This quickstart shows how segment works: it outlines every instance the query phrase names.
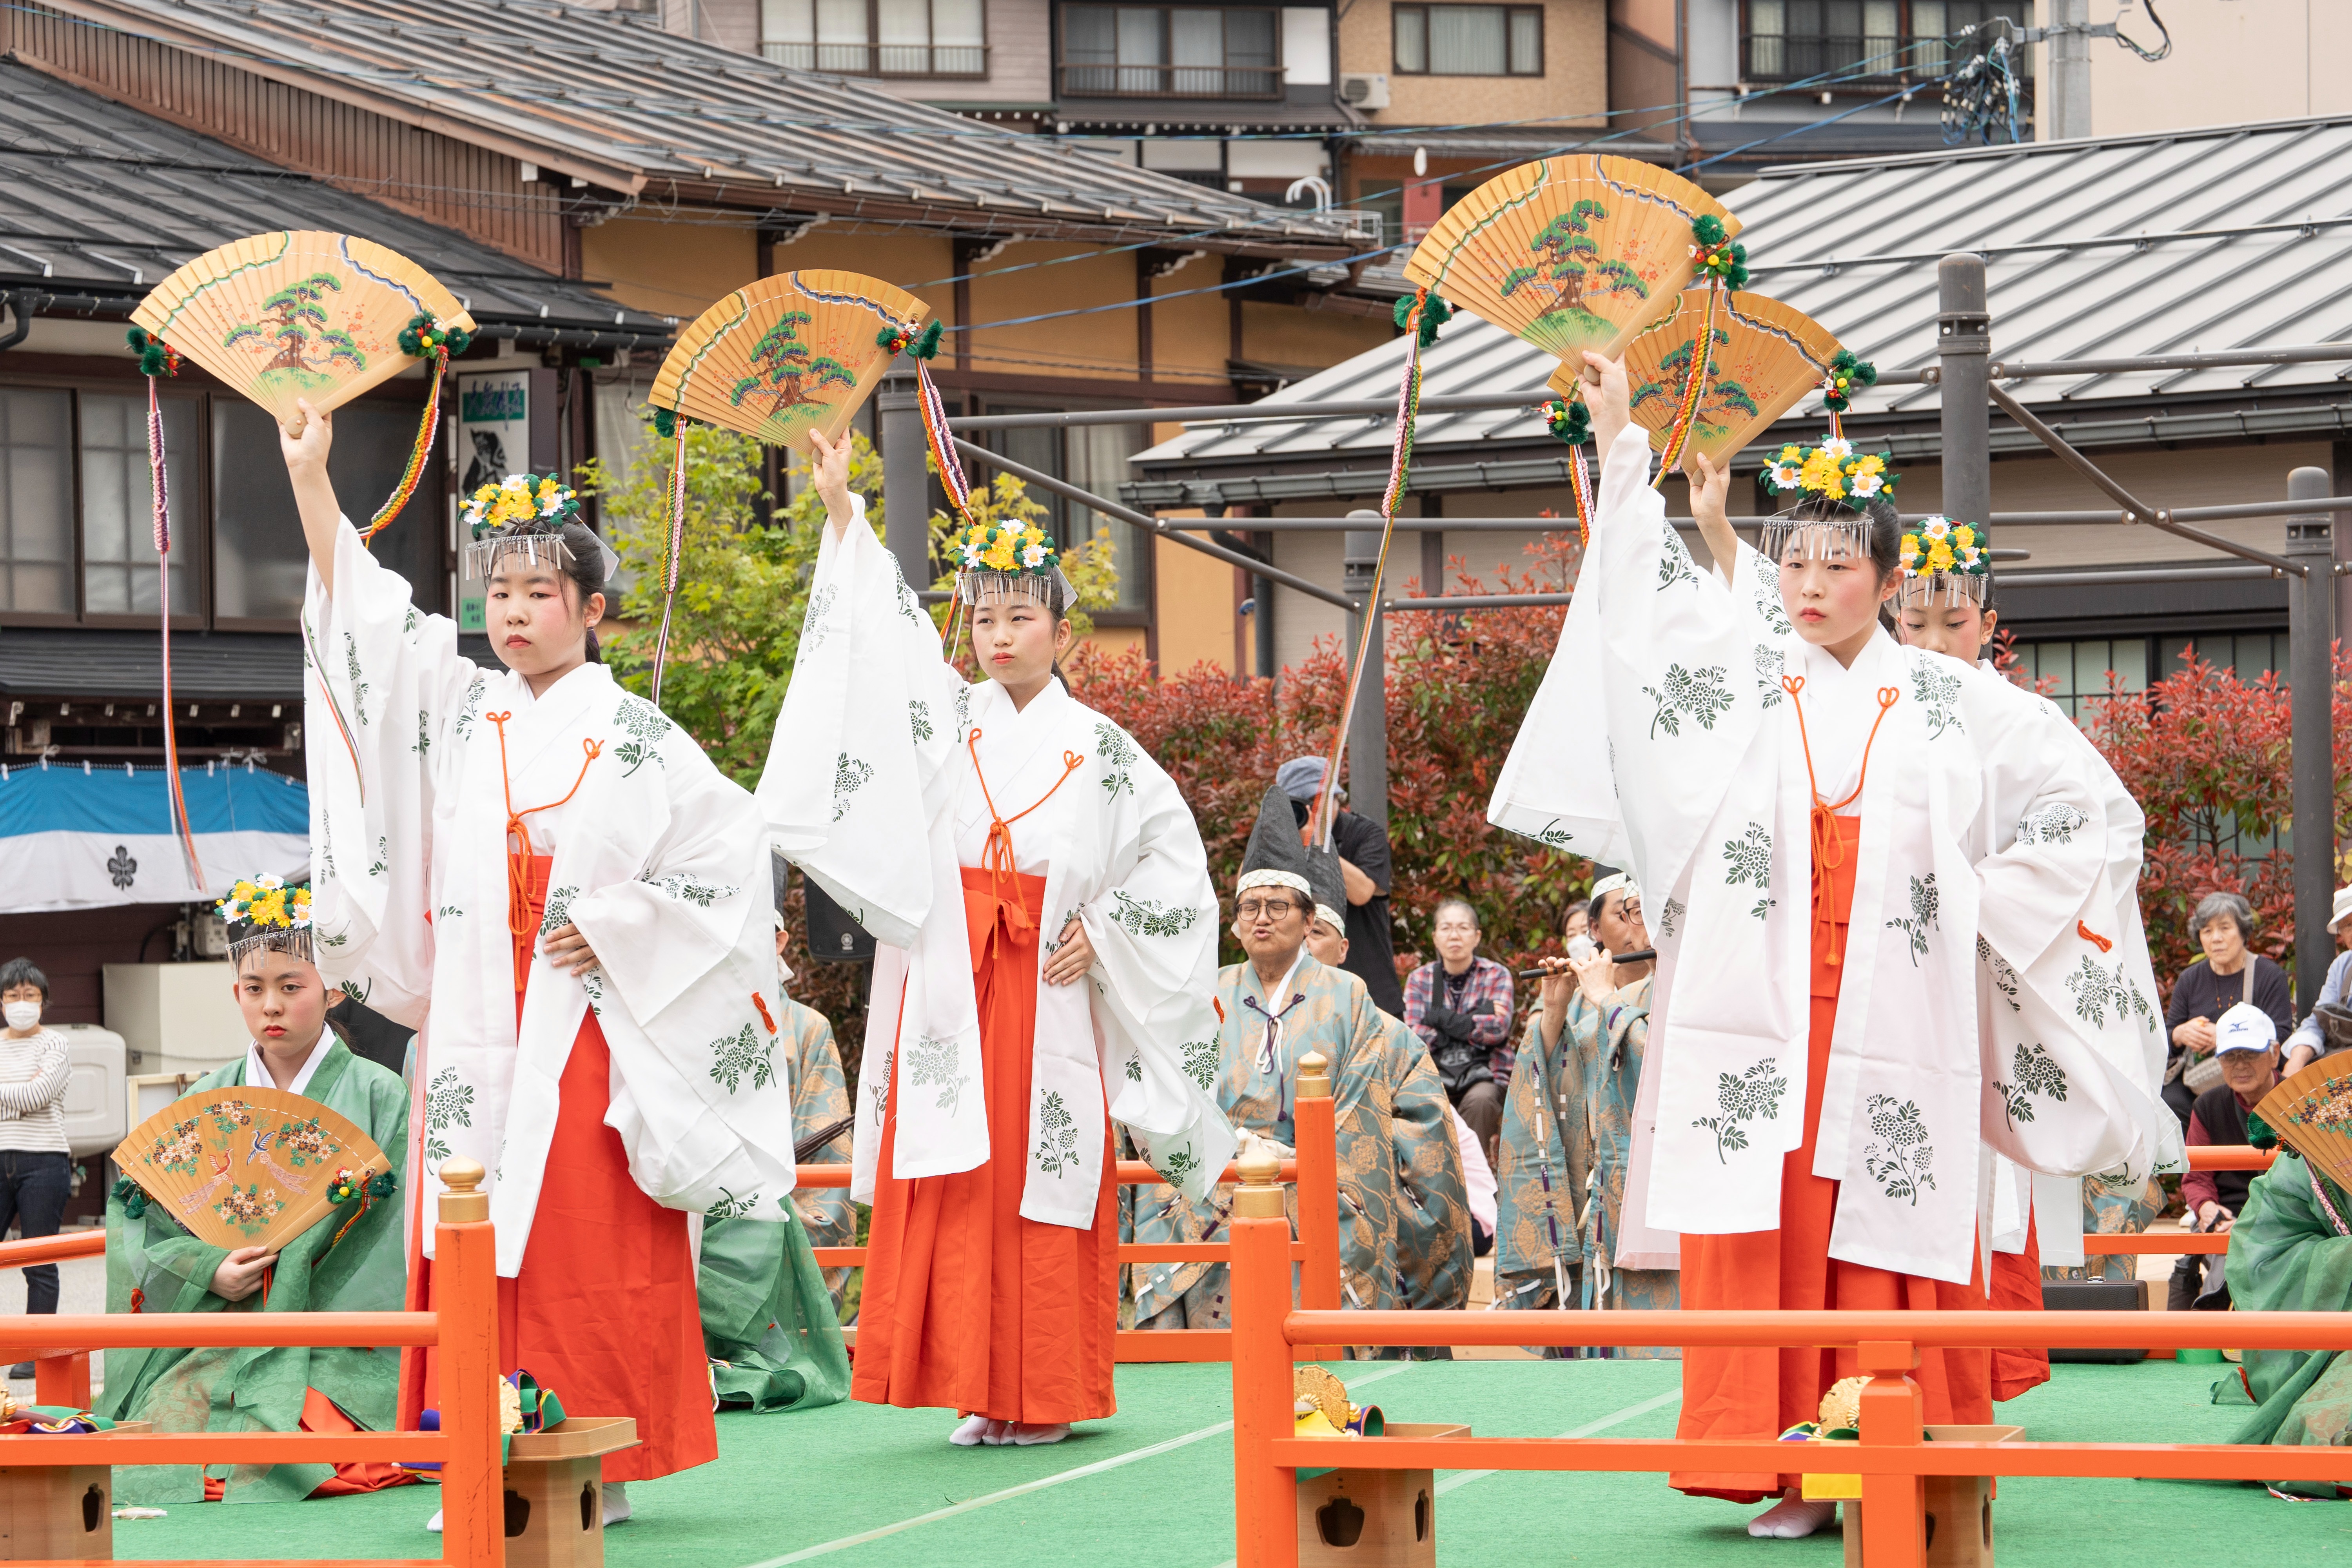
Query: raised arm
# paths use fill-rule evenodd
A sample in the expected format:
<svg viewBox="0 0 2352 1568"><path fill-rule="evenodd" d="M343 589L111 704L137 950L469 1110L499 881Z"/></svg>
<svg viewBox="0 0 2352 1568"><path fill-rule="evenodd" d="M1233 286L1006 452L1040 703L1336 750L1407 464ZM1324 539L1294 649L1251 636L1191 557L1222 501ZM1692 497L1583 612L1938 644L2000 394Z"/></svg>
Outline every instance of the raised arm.
<svg viewBox="0 0 2352 1568"><path fill-rule="evenodd" d="M291 427L280 426L280 445L310 555L324 591L332 595L334 555L341 513L327 468L332 441L332 415L320 413L306 400L297 400L300 421Z"/></svg>
<svg viewBox="0 0 2352 1568"><path fill-rule="evenodd" d="M1716 573L1727 584L1732 583L1740 543L1727 519L1727 500L1730 471L1727 464L1718 469L1694 444L1685 454L1684 469L1689 483L1692 510L1701 535L1709 551Z"/></svg>

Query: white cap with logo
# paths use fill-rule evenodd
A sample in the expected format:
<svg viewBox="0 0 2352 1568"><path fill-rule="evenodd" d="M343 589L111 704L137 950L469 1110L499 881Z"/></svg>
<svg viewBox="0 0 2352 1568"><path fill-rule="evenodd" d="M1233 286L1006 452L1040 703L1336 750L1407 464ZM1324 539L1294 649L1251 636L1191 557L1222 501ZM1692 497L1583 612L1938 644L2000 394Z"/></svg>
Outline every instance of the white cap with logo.
<svg viewBox="0 0 2352 1568"><path fill-rule="evenodd" d="M2242 1002L2226 1010L2215 1025L2215 1055L2234 1051L2267 1051L2277 1045L2276 1024L2268 1013L2251 1004Z"/></svg>

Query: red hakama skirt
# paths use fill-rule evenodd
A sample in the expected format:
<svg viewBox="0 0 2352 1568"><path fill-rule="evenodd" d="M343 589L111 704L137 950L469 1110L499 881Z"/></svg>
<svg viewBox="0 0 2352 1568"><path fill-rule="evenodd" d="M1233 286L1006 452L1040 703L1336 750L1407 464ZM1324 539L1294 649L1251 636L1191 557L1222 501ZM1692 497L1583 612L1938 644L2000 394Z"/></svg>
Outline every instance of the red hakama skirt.
<svg viewBox="0 0 2352 1568"><path fill-rule="evenodd" d="M1845 952L1853 878L1817 870L1813 886L1812 982L1802 1143L1783 1157L1780 1230L1727 1235L1685 1235L1682 1239L1681 1305L1691 1310L1986 1310L1990 1305L1980 1263L1965 1287L1831 1258L1827 1252L1840 1184L1812 1173L1842 967L1827 963L1829 952ZM1691 1347L1684 1350L1684 1397L1676 1431L1679 1437L1770 1440L1792 1425L1817 1419L1821 1399L1833 1383L1856 1372L1852 1350ZM1925 1420L1939 1424L1987 1424L1991 1420L1990 1353L1984 1350L1922 1349L1915 1378L1925 1396ZM1800 1485L1800 1475L1791 1473L1672 1473L1669 1485L1693 1494L1751 1503ZM1846 868L1854 866L1860 818L1833 817Z"/></svg>
<svg viewBox="0 0 2352 1568"><path fill-rule="evenodd" d="M1043 1425L1106 1417L1115 1411L1113 1379L1118 1279L1118 1206L1108 1125L1094 1225L1086 1230L1027 1220L1019 1213L1026 1177L1043 878L1020 875L995 883L1018 900L999 897L986 870L965 867L962 876L975 977L991 1157L971 1172L908 1181L889 1176L898 1130L895 1098L885 1108L852 1391L858 1401L909 1407L936 1406L1001 1420Z"/></svg>
<svg viewBox="0 0 2352 1568"><path fill-rule="evenodd" d="M714 1460L718 1450L687 1214L657 1205L635 1184L619 1135L604 1121L610 1101L611 1055L593 1010L584 1014L560 1082L560 1109L548 1148L540 1197L520 1274L498 1279L500 1368L509 1374L523 1369L560 1398L567 1415L635 1417L640 1445L604 1457L604 1479L610 1483L654 1479ZM436 1352L404 1352L401 1426L413 1430L418 1409L438 1406ZM432 1261L411 1253L410 1309L432 1309ZM530 930L538 929L551 858L532 858Z"/></svg>

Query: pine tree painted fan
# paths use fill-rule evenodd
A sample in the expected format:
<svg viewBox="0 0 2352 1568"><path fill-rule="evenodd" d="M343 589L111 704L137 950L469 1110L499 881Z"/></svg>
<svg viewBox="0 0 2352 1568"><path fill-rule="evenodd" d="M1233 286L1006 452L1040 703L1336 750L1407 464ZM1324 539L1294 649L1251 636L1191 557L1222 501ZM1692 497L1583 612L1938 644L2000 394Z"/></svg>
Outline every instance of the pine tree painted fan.
<svg viewBox="0 0 2352 1568"><path fill-rule="evenodd" d="M2352 1190L2352 1052L2339 1052L2317 1060L2273 1088L2255 1108L2255 1114L2308 1163L2340 1186Z"/></svg>
<svg viewBox="0 0 2352 1568"><path fill-rule="evenodd" d="M124 1178L202 1242L231 1249L258 1246L277 1252L341 1206L354 1214L389 1194L389 1161L362 1130L317 1100L270 1087L228 1086L186 1095L136 1127L113 1153Z"/></svg>
<svg viewBox="0 0 2352 1568"><path fill-rule="evenodd" d="M1820 389L1839 345L1833 336L1807 316L1772 298L1735 290L1717 302L1712 335L1716 345L1692 415L1687 440L1717 466L1727 461L1808 394ZM1669 444L1676 414L1683 404L1711 288L1703 286L1684 289L1668 313L1643 330L1624 349L1633 416L1652 432L1653 448L1664 451ZM1577 374L1565 362L1549 381L1552 390L1568 396Z"/></svg>
<svg viewBox="0 0 2352 1568"><path fill-rule="evenodd" d="M1696 274L1693 226L1704 216L1722 223L1725 239L1738 232L1738 221L1696 185L1654 165L1613 156L1583 154L1542 160L1519 166L1485 184L1446 211L1416 247L1405 271L1407 279L1571 363L1584 349L1615 357L1635 332L1667 310Z"/></svg>
<svg viewBox="0 0 2352 1568"><path fill-rule="evenodd" d="M898 351L881 338L908 334L930 313L925 302L894 285L845 270L810 270L774 275L732 293L708 310L683 331L663 363L649 397L655 408L741 433L766 443L807 450L809 429L823 429L829 440L838 438Z"/></svg>
<svg viewBox="0 0 2352 1568"><path fill-rule="evenodd" d="M426 356L404 348L400 339L420 314L445 330L470 333L476 323L448 289L414 261L368 239L321 231L281 231L249 237L196 258L173 273L152 290L131 315L136 324L286 423L295 418L298 397L328 413Z"/></svg>

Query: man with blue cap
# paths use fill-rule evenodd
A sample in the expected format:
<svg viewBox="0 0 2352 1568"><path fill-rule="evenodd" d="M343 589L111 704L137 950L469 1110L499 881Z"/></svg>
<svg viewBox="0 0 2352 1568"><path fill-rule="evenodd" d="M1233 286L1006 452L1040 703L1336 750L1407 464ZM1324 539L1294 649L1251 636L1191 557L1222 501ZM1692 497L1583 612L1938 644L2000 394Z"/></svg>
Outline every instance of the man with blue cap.
<svg viewBox="0 0 2352 1568"><path fill-rule="evenodd" d="M1342 967L1363 981L1376 1005L1392 1016L1403 1016L1403 991L1396 973L1390 912L1391 862L1390 839L1384 825L1346 808L1344 786L1333 791L1335 815L1329 846L1339 858L1347 897L1346 921L1347 958ZM1304 834L1327 777L1328 763L1324 757L1309 755L1292 758L1276 769L1276 784L1288 799Z"/></svg>

